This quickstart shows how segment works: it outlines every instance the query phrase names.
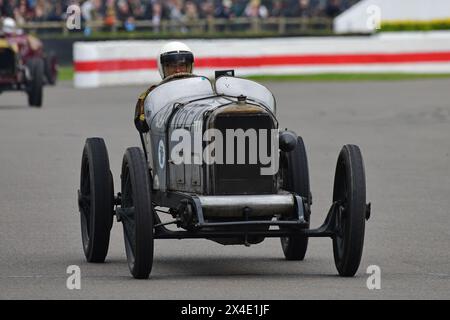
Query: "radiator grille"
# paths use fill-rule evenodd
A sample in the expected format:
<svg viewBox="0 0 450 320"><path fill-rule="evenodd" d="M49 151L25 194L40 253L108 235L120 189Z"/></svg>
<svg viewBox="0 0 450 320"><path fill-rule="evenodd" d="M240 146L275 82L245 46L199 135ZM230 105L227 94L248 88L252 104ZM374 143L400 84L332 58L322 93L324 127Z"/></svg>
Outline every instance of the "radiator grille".
<svg viewBox="0 0 450 320"><path fill-rule="evenodd" d="M271 145L271 139L270 130L274 128L274 124L270 115L264 112L258 113L222 113L217 116L215 120L214 127L222 132L224 140L224 164L213 164L212 176L213 194L221 195L234 194L271 194L276 192L275 187L274 175L261 175L261 169L263 166L260 161L260 157L256 154L257 164L249 164L250 157L249 150L250 139L245 137L245 164L237 164L237 139L234 137L234 159L233 164L226 164L227 155L226 145L231 142L227 140L226 133L226 129L241 129L245 132L249 129L254 129L257 133L259 129L265 129L269 130L267 134L267 149L270 155ZM256 134L257 144L256 150L259 154L260 135Z"/></svg>

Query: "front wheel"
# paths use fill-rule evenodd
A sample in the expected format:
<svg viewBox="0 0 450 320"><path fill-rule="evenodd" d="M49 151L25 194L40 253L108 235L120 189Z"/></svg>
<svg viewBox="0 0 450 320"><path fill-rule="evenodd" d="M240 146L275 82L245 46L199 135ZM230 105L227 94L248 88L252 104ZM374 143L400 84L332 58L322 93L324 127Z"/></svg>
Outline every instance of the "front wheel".
<svg viewBox="0 0 450 320"><path fill-rule="evenodd" d="M85 144L82 157L81 169L80 186L78 193L78 202L81 215L81 226L83 249L88 262L104 262L108 251L110 236L110 232L113 222L114 196L112 176L110 170L109 159L107 149L103 139L99 138L88 138Z"/></svg>
<svg viewBox="0 0 450 320"><path fill-rule="evenodd" d="M123 225L125 245L127 260L130 271L134 278L139 279L145 279L149 277L152 268L154 243L153 232L153 209L151 199L151 192L148 166L143 152L140 148L135 147L127 149L123 159L122 170L122 195L121 216Z"/></svg>
<svg viewBox="0 0 450 320"><path fill-rule="evenodd" d="M28 83L27 89L28 99L29 106L36 107L42 107L43 94L44 76L45 78L44 69L44 61L39 58L32 58L27 63L30 73L31 78Z"/></svg>
<svg viewBox="0 0 450 320"><path fill-rule="evenodd" d="M351 277L355 275L359 266L361 260L363 248L365 228L366 208L366 193L365 172L363 160L359 147L355 145L345 145L342 149L339 155L336 168L333 195L333 202L337 205L336 220L336 234L333 239L333 249L335 264L340 276Z"/></svg>

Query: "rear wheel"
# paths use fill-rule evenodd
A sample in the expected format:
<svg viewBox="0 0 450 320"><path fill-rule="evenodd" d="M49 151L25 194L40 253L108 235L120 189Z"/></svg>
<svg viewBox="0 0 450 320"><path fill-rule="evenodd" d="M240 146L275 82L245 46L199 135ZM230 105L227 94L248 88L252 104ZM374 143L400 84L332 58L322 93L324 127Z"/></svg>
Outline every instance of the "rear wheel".
<svg viewBox="0 0 450 320"><path fill-rule="evenodd" d="M39 58L32 58L27 63L30 73L31 78L28 84L27 90L28 98L28 102L30 106L37 107L41 107L43 98L44 72L44 61Z"/></svg>
<svg viewBox="0 0 450 320"><path fill-rule="evenodd" d="M143 152L139 147L128 148L124 156L122 167L122 201L121 216L123 225L125 245L127 260L130 271L134 278L141 279L145 279L149 277L152 268L154 243L153 232L153 209L151 201L151 192L148 166Z"/></svg>
<svg viewBox="0 0 450 320"><path fill-rule="evenodd" d="M111 226L112 228L113 214L114 196L112 176L110 170L108 154L104 141L100 138L87 138L82 157L80 185L78 199L81 216L81 226L83 249L88 262L104 262L108 251Z"/></svg>
<svg viewBox="0 0 450 320"><path fill-rule="evenodd" d="M338 207L336 215L336 235L333 239L333 249L335 264L340 276L349 277L354 276L359 266L362 254L363 248L365 228L366 208L366 190L364 165L361 153L359 147L354 145L345 145L340 152L337 163L335 176L333 196L333 201Z"/></svg>
<svg viewBox="0 0 450 320"><path fill-rule="evenodd" d="M295 193L300 196L309 204L311 204L311 199L308 164L305 146L302 137L297 137L297 144L293 150L289 152L283 152L282 156L283 166L283 189ZM281 237L281 243L284 255L287 260L303 260L307 251L308 241L308 237L297 235L286 237ZM305 217L309 227L309 212L306 212Z"/></svg>

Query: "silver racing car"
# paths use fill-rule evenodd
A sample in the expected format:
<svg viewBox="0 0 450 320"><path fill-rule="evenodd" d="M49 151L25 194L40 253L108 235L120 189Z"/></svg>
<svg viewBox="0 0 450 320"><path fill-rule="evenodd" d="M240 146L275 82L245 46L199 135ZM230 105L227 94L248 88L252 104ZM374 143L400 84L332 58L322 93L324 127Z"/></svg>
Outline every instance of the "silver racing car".
<svg viewBox="0 0 450 320"><path fill-rule="evenodd" d="M335 265L340 276L354 276L359 266L363 249L365 222L370 217L370 204L366 203L365 171L360 149L354 145L344 145L339 154L335 173L333 197L329 211L323 225L316 229L310 228L311 200L307 157L303 140L292 131L280 130L276 114L276 102L272 93L262 85L249 80L235 77L233 72L220 72L213 83L206 77L192 75L160 84L146 98L144 104L146 126L139 131L142 148L134 147L126 149L123 159L121 178L121 192L115 194L106 145L102 138L87 138L82 155L80 187L78 193L83 248L88 262L103 262L107 254L113 217L123 225L127 262L134 278L148 278L152 269L154 240L198 238L208 239L224 245L250 245L259 243L269 237L279 237L286 260L304 260L309 237L328 237L332 239Z"/></svg>

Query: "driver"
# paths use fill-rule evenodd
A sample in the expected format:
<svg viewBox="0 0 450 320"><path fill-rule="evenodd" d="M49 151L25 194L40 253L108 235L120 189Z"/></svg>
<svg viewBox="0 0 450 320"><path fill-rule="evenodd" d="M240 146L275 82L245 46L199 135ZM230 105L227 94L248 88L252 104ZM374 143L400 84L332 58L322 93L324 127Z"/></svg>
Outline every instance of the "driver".
<svg viewBox="0 0 450 320"><path fill-rule="evenodd" d="M166 44L161 49L157 58L158 69L162 79L162 81L157 85L152 86L139 96L136 106L134 120L136 128L141 132L145 132L149 130L148 126L145 120L144 111L144 102L149 93L156 87L161 84L178 79L192 76L194 61L194 57L190 48L185 43L175 41Z"/></svg>

